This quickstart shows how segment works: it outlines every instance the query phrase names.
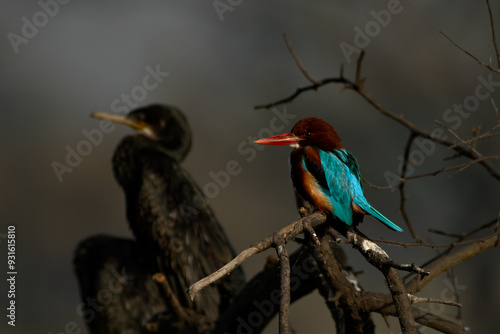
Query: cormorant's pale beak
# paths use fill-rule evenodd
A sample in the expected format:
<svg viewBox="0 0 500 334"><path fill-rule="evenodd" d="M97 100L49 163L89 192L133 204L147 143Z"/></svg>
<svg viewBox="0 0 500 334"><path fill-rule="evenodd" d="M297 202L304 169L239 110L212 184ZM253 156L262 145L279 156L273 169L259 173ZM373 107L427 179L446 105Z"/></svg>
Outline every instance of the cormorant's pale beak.
<svg viewBox="0 0 500 334"><path fill-rule="evenodd" d="M96 111L91 114L91 117L98 119L110 121L116 123L123 124L138 130L144 130L147 126L146 122L139 121L132 119L126 115L120 115L107 113Z"/></svg>

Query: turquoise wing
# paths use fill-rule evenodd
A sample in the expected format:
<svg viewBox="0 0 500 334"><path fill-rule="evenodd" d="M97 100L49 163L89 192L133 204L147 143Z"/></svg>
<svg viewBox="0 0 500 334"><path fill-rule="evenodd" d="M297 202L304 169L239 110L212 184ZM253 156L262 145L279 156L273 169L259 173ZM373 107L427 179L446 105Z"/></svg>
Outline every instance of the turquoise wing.
<svg viewBox="0 0 500 334"><path fill-rule="evenodd" d="M352 197L352 202L358 206L367 213L371 215L381 222L388 226L390 228L396 231L403 231L402 229L387 218L374 208L371 205L364 196L362 188L362 183L358 164L356 158L349 151L343 150L337 150L336 154L346 165L349 170L351 185L350 189Z"/></svg>
<svg viewBox="0 0 500 334"><path fill-rule="evenodd" d="M314 175L322 189L323 192L331 202L333 206L333 214L350 227L353 223L353 204L355 204L367 213L373 216L378 220L386 225L390 228L396 231L402 231L401 228L392 222L371 206L364 196L362 186L358 163L353 154L344 149L340 149L329 152L318 150L321 161L321 168L318 168L315 173L310 171L314 169L305 164L308 171Z"/></svg>
<svg viewBox="0 0 500 334"><path fill-rule="evenodd" d="M351 226L353 221L351 189L352 177L348 167L342 159L342 157L334 153L318 150L321 162L321 167L314 162L306 157L303 160L303 167L313 175L322 191L332 204L333 207L332 214L338 218L347 225Z"/></svg>

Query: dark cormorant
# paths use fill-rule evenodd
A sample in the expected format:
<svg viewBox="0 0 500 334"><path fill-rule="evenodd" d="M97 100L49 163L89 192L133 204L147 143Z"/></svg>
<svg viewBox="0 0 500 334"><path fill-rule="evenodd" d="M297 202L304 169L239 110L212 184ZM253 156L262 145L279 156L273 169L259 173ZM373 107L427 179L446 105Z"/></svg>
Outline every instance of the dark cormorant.
<svg viewBox="0 0 500 334"><path fill-rule="evenodd" d="M207 318L212 324L221 312L229 305L233 296L244 284L244 273L238 268L227 277L204 289L192 302L187 294L187 290L190 285L220 268L234 257L235 253L227 237L219 224L200 189L180 164L191 148L191 132L185 116L176 107L157 105L153 105L134 110L125 116L95 112L92 117L128 125L140 132L125 137L116 149L113 158L113 168L116 179L123 189L126 197L126 212L129 224L140 246L148 251L158 262L160 271L165 274L169 284L183 306Z"/></svg>

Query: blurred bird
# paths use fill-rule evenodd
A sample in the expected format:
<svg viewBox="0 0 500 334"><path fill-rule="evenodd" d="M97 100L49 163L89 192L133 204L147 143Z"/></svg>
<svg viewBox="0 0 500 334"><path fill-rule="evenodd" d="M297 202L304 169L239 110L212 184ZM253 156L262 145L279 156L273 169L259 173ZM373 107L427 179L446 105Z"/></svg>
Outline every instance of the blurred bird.
<svg viewBox="0 0 500 334"><path fill-rule="evenodd" d="M235 255L233 248L210 208L204 195L190 176L179 164L191 149L191 131L185 116L175 107L159 105L152 105L134 110L125 116L98 112L93 113L92 117L127 125L139 131L139 133L125 137L116 149L113 158L113 167L115 178L124 190L126 201L126 213L129 224L140 246L148 251L151 256L157 260L160 271L165 275L171 288L183 306L207 318L214 323L218 316L230 303L232 298L245 282L242 270L238 269L219 282L207 287L192 302L186 292L190 285L210 274L229 262Z"/></svg>
<svg viewBox="0 0 500 334"><path fill-rule="evenodd" d="M371 215L388 227L396 231L402 231L402 229L385 217L368 203L363 194L361 178L357 161L353 154L346 150L339 136L332 126L323 120L315 117L307 117L296 123L291 132L258 140L254 143L272 145L289 145L294 148L290 155L291 175L299 205L305 201L315 208L326 214L337 218L348 226L356 227L362 220L365 215Z"/></svg>
<svg viewBox="0 0 500 334"><path fill-rule="evenodd" d="M82 304L77 308L77 312L88 326L91 333L96 334L137 334L145 332L144 327L153 316L169 309L156 282L153 281L152 276L156 271L157 263L143 251L134 240L123 239L100 235L91 237L83 241L78 245L73 262L75 272L79 282Z"/></svg>

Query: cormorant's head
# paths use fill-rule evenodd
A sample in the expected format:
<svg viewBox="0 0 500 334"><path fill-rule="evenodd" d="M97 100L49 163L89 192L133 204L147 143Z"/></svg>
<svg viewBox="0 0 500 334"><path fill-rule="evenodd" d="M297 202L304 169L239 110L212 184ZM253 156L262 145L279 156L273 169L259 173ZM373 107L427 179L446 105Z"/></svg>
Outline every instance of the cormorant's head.
<svg viewBox="0 0 500 334"><path fill-rule="evenodd" d="M148 138L159 143L166 152L179 161L183 160L191 148L191 130L185 117L181 111L175 107L156 104L141 108L136 109L125 115L121 115L98 112L93 112L92 117L122 124L129 126L139 131Z"/></svg>

